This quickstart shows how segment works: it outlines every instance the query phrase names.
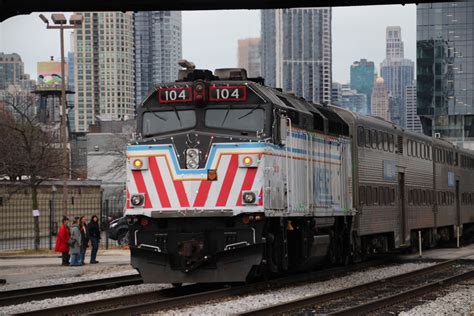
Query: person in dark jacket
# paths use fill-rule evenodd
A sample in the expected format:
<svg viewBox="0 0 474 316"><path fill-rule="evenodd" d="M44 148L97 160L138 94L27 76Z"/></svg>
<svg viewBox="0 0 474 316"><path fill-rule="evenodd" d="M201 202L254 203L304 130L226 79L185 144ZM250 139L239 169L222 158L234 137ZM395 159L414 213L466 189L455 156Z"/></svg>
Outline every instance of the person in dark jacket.
<svg viewBox="0 0 474 316"><path fill-rule="evenodd" d="M70 266L80 266L81 264L81 242L82 242L80 229L79 224L79 217L75 217L74 220L71 230L71 236L69 242L68 241L69 247L69 253L71 257L70 260Z"/></svg>
<svg viewBox="0 0 474 316"><path fill-rule="evenodd" d="M68 242L70 238L70 230L68 226L69 220L70 219L63 215L62 224L59 229L57 236L55 247L55 251L58 252L62 253L62 265L66 266L69 265L69 258L70 260L69 251L69 247Z"/></svg>
<svg viewBox="0 0 474 316"><path fill-rule="evenodd" d="M87 234L92 246L90 263L93 264L99 263L96 259L98 249L100 240L100 231L98 217L94 214L91 218L91 220L87 226Z"/></svg>
<svg viewBox="0 0 474 316"><path fill-rule="evenodd" d="M81 258L81 265L84 265L85 256L88 244L87 231L87 217L85 216L81 216L79 222L80 231L81 235L81 252L80 250Z"/></svg>

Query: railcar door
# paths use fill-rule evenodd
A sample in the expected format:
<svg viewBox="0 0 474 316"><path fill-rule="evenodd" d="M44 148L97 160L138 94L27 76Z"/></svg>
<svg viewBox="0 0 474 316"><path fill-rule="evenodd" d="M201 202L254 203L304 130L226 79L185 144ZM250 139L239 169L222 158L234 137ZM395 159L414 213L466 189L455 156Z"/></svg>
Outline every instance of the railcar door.
<svg viewBox="0 0 474 316"><path fill-rule="evenodd" d="M404 245L406 240L405 236L406 234L406 217L405 196L405 186L404 173L400 172L398 173L399 187L399 210L400 214L399 218L400 228L400 245Z"/></svg>

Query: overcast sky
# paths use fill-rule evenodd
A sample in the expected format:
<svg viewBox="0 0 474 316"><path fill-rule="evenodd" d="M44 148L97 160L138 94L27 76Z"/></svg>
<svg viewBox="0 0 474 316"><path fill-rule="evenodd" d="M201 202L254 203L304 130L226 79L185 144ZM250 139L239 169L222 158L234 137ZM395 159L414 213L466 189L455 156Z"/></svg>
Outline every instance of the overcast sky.
<svg viewBox="0 0 474 316"><path fill-rule="evenodd" d="M402 38L405 43L405 57L416 60L416 5L392 5L388 6L345 7L333 8L332 24L333 62L333 81L348 82L350 67L353 61L366 58L378 64L384 59L385 51L385 28L389 26L398 25L402 27ZM234 10L232 11L197 11L183 12L183 57L194 62L198 67L211 69L237 66L237 39L242 38L260 36L260 10ZM36 78L36 62L47 60L52 56L59 61L59 30L46 30L45 25L36 14L17 16L0 23L0 52L20 54L25 64L26 72ZM70 38L66 35L66 47L70 48ZM51 14L44 14L49 18Z"/></svg>

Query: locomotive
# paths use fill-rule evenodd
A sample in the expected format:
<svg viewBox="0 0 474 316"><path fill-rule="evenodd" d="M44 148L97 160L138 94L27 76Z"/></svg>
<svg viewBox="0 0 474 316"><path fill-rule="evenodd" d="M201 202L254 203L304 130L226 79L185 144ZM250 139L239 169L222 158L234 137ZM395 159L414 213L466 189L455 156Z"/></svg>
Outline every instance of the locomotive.
<svg viewBox="0 0 474 316"><path fill-rule="evenodd" d="M294 95L264 85L262 78L248 78L244 68L217 69L213 72L189 66L179 71L179 79L175 82L157 86L137 109L137 138L127 148L127 193L126 214L128 218L132 266L139 271L145 282L166 283L240 282L269 275L312 269L320 263L341 264L361 260L366 254L415 245L420 230L425 246L434 246L439 239L449 239L471 227L474 217L471 211L474 194L460 189L474 187L474 155L443 140L411 132L379 118L363 116L334 106L314 104Z"/></svg>

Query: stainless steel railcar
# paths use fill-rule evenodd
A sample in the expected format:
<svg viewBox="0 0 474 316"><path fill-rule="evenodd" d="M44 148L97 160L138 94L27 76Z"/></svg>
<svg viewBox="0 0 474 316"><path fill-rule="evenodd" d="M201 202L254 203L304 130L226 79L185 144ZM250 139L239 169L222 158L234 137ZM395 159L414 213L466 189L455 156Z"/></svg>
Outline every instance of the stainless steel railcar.
<svg viewBox="0 0 474 316"><path fill-rule="evenodd" d="M300 269L310 269L323 260L338 264L361 259L366 253L381 252L393 248L408 247L416 242L416 231L421 230L425 244L432 247L440 238L451 239L459 227L470 225L474 219L470 212L474 198L473 194L462 189L472 187L474 160L473 155L446 142L404 130L379 118L361 116L339 108L312 104L302 99L265 86L258 80L249 80L244 70L230 69L215 71L187 69L181 71L178 82L159 85L137 110L138 118L137 140L128 147L127 182L127 214L129 218L132 264L141 274L146 282L224 282L237 281Z"/></svg>

